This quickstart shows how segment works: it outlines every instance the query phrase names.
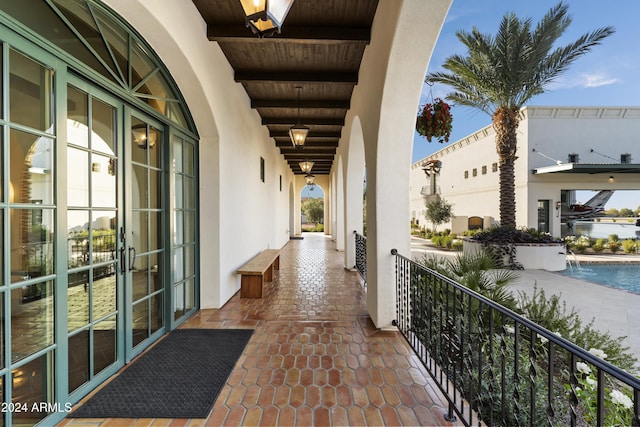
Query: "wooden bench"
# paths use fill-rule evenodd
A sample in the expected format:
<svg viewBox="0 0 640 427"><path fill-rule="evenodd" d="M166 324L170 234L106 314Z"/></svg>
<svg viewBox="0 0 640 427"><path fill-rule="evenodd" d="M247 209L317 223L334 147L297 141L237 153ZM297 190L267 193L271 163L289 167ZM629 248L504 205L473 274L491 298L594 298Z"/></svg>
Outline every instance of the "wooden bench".
<svg viewBox="0 0 640 427"><path fill-rule="evenodd" d="M280 250L276 249L269 249L261 252L237 270L237 274L241 274L241 283L240 298L262 298L264 282L269 282L273 281L273 270L279 270L279 256Z"/></svg>

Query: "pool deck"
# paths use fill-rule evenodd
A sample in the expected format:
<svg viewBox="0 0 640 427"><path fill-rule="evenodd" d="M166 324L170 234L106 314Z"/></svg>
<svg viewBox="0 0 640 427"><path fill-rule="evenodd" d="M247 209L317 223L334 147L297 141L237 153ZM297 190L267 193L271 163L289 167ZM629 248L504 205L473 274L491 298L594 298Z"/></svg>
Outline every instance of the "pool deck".
<svg viewBox="0 0 640 427"><path fill-rule="evenodd" d="M600 330L609 332L613 338L627 336L625 343L633 354L640 360L640 330L638 326L640 322L640 294L629 292L582 280L569 277L557 272L551 272L544 270L523 270L518 272L520 276L512 286L514 292L526 292L533 291L535 284L539 289L543 289L547 295L558 294L567 305L567 311L574 307L586 324L594 318L594 327ZM578 254L570 256L570 263L640 263L640 254ZM431 253L439 255L451 255L455 256L456 252L445 252L434 249L423 239L412 238L412 252L414 256L423 253Z"/></svg>
<svg viewBox="0 0 640 427"><path fill-rule="evenodd" d="M626 336L626 344L634 355L640 360L640 331L637 326L640 321L640 294L625 291L586 281L565 276L559 273L542 270L524 270L519 272L521 277L512 285L512 290L518 292L527 292L533 290L534 285L544 290L547 295L554 294L559 294L562 300L566 302L568 310L575 308L584 322L594 319L594 327L602 331L607 331L614 337ZM603 260L599 262L607 262Z"/></svg>

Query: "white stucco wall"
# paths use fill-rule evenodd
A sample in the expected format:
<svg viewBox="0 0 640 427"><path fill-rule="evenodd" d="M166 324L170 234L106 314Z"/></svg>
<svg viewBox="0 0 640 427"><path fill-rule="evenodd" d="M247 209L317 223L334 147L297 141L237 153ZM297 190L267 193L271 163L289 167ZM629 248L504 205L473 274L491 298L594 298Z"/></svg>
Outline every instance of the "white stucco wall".
<svg viewBox="0 0 640 427"><path fill-rule="evenodd" d="M173 75L193 115L200 137L200 180L201 308L220 307L239 289L239 279L234 271L252 256L264 249L282 247L289 239L290 229L289 190L293 174L260 121L256 111L251 109L249 99L241 85L234 81L233 71L217 44L206 39L206 26L193 3L171 0L105 0L107 4L134 26L153 48ZM265 159L265 183L260 180L260 157ZM282 192L279 186L282 175Z"/></svg>

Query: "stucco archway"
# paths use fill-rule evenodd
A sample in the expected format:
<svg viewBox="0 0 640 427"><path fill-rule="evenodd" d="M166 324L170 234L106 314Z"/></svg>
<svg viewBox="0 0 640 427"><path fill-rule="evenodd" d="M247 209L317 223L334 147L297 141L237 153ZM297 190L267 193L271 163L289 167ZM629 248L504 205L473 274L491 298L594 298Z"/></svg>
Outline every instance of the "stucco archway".
<svg viewBox="0 0 640 427"><path fill-rule="evenodd" d="M363 232L363 211L365 160L364 140L360 118L356 116L349 126L349 142L347 147L346 160L343 167L345 177L344 184L344 228L340 230L345 239L345 255L344 260L346 268L352 268L355 264L355 241L353 235L354 231L362 235Z"/></svg>
<svg viewBox="0 0 640 427"><path fill-rule="evenodd" d="M347 117L347 123L353 122L355 116L361 120L367 171L367 307L374 324L380 328L392 328L392 322L395 318L395 259L390 252L393 248L404 254L410 254L409 198L411 154L420 94L431 54L451 2L447 0L425 2L421 0L406 0L401 2L380 2L373 25L371 44L363 59L359 82L352 99L352 106Z"/></svg>

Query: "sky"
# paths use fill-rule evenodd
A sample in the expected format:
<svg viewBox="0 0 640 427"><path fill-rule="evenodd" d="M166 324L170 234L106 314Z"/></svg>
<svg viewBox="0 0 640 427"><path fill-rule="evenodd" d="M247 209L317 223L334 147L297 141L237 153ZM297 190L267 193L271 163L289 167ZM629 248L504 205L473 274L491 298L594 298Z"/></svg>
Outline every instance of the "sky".
<svg viewBox="0 0 640 427"><path fill-rule="evenodd" d="M562 38L558 40L558 47L573 42L582 35L601 27L614 26L615 32L580 58L548 88L547 92L532 99L527 105L536 106L554 105L565 106L640 106L640 51L636 45L640 40L640 0L619 0L607 3L593 0L565 0L572 21ZM475 25L482 33L495 34L501 19L509 11L521 18L531 18L534 25L558 2L546 0L453 0L430 61L428 72L439 71L446 58L453 54L465 54L465 48L455 35L458 30L471 30ZM452 131L449 144L459 140L490 124L491 116L469 107L453 106L451 111L453 116ZM637 208L640 204L640 191L616 191L605 208ZM446 146L435 141L430 142L416 133L412 161L415 162ZM443 85L429 86L425 84L422 91L420 105L439 97L443 99L450 88ZM592 196L592 192L577 192L578 202L585 202Z"/></svg>

